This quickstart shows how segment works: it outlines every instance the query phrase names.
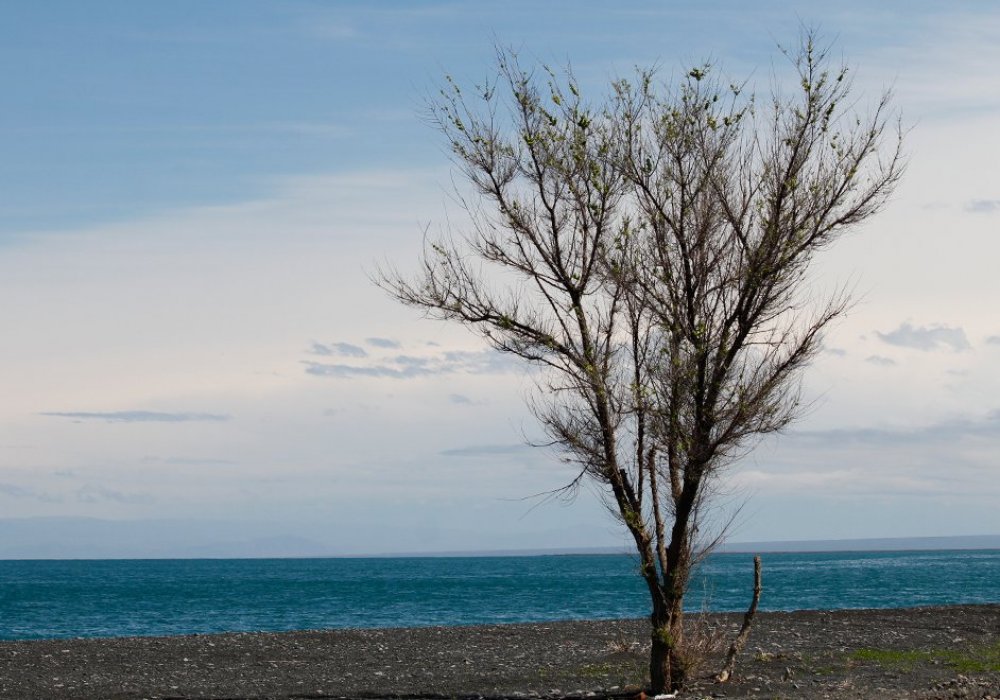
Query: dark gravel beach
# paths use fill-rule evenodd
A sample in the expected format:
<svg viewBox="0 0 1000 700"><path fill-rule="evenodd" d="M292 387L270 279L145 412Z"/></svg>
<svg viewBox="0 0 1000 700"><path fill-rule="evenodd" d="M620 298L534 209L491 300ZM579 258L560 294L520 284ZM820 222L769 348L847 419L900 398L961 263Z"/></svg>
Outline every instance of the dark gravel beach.
<svg viewBox="0 0 1000 700"><path fill-rule="evenodd" d="M235 698L442 697L635 697L643 682L648 633L645 620L621 620L464 627L227 634L150 638L82 639L0 643L0 697L15 699ZM701 679L680 697L803 698L1000 698L1000 605L885 610L775 613L760 613L734 681L723 686ZM703 636L731 632L738 626L740 615L691 617ZM718 657L709 659L704 674L716 669Z"/></svg>

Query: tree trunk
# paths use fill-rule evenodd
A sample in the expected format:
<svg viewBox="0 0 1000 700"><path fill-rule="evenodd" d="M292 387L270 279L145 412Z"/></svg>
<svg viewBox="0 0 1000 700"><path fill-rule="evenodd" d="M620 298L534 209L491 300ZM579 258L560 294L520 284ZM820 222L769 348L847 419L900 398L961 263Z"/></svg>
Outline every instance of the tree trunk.
<svg viewBox="0 0 1000 700"><path fill-rule="evenodd" d="M683 655L683 622L682 601L675 601L667 608L670 612L663 614L654 613L652 619L653 627L650 660L650 677L651 691L653 695L676 691L682 688L686 679L686 665Z"/></svg>

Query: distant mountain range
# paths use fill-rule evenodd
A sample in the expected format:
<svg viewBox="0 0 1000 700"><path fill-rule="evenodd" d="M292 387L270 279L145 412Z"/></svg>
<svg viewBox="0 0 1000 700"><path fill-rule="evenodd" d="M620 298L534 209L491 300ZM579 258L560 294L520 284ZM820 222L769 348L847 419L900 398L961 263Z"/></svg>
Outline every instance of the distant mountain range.
<svg viewBox="0 0 1000 700"><path fill-rule="evenodd" d="M971 536L913 537L782 541L738 542L724 544L715 551L722 553L761 553L893 551L936 550L1000 550L1000 535L977 535ZM591 548L533 549L490 551L427 552L403 554L392 554L386 556L492 556L594 554L627 554L633 551L622 547L595 547Z"/></svg>
<svg viewBox="0 0 1000 700"><path fill-rule="evenodd" d="M268 528L268 524L218 520L149 519L145 520L108 520L92 518L42 518L0 519L0 559L87 559L248 558L311 557L336 555L335 551L318 541Z"/></svg>
<svg viewBox="0 0 1000 700"><path fill-rule="evenodd" d="M262 558L343 556L347 553L321 541L322 532L314 539L267 524L229 521L167 519L122 521L87 518L25 518L21 519L0 519L0 559L125 559L148 558ZM971 549L1000 549L1000 535L781 541L730 543L720 548L720 552L739 553ZM520 549L476 551L372 553L368 556L475 556L605 554L626 553L630 550L619 547Z"/></svg>
<svg viewBox="0 0 1000 700"><path fill-rule="evenodd" d="M719 551L735 553L798 552L861 551L953 550L958 549L1000 549L1000 535L976 535L970 536L913 537L783 541L733 543L722 546Z"/></svg>

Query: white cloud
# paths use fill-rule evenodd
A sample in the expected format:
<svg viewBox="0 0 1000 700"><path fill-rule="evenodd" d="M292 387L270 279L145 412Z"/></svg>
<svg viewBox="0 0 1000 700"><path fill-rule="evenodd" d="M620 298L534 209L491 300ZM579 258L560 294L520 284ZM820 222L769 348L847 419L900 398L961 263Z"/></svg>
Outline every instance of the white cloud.
<svg viewBox="0 0 1000 700"><path fill-rule="evenodd" d="M1000 200L996 199L974 199L965 203L964 208L967 212L979 214L991 214L996 212L1000 212Z"/></svg>
<svg viewBox="0 0 1000 700"><path fill-rule="evenodd" d="M0 494L7 497L20 500L26 499L46 503L59 503L62 499L47 492L41 491L33 487L9 483L0 483Z"/></svg>
<svg viewBox="0 0 1000 700"><path fill-rule="evenodd" d="M375 357L360 357L352 364L305 361L306 373L316 376L344 379L363 377L391 379L410 379L442 375L463 374L502 374L527 371L527 366L518 358L490 349L475 351L441 351L419 355L398 354ZM386 349L403 347L400 343L381 340L381 344L370 342L377 339L368 339L369 344Z"/></svg>
<svg viewBox="0 0 1000 700"><path fill-rule="evenodd" d="M784 494L815 493L835 494L837 498L878 497L906 495L938 496L942 493L940 480L926 479L918 474L881 474L867 467L860 467L814 471L804 468L791 473L777 473L759 470L747 470L740 473L737 478L739 484L745 488L773 493L777 491Z"/></svg>
<svg viewBox="0 0 1000 700"><path fill-rule="evenodd" d="M171 413L152 411L129 410L125 411L97 412L72 411L68 412L43 412L39 415L54 417L68 418L76 420L99 420L114 423L146 423L150 422L167 423L219 421L229 420L230 416L217 414L189 412L175 412Z"/></svg>
<svg viewBox="0 0 1000 700"><path fill-rule="evenodd" d="M76 499L83 503L94 504L109 502L130 505L145 505L153 503L155 499L149 494L137 493L126 493L97 484L87 483L76 490Z"/></svg>
<svg viewBox="0 0 1000 700"><path fill-rule="evenodd" d="M907 321L895 329L886 333L876 332L877 336L887 344L927 351L945 348L958 352L967 350L971 348L963 328L940 325L935 325L927 327L915 327Z"/></svg>
<svg viewBox="0 0 1000 700"><path fill-rule="evenodd" d="M313 342L309 351L310 354L322 356L331 356L338 355L348 357L360 358L367 357L367 353L363 348L349 343L339 342L326 345L317 342Z"/></svg>
<svg viewBox="0 0 1000 700"><path fill-rule="evenodd" d="M441 452L442 455L452 457L490 457L514 455L532 451L538 449L525 444L512 444L510 445L479 445L448 449Z"/></svg>
<svg viewBox="0 0 1000 700"><path fill-rule="evenodd" d="M1000 449L1000 411L994 410L983 415L975 416L964 415L915 426L899 425L890 427L874 426L845 427L826 430L797 429L764 445L746 469L770 474L769 478L793 485L804 473L803 479L840 479L846 472L857 476L858 487L872 493L879 493L878 480L882 478L898 481L906 477L925 484L935 483L939 491L973 491L986 487L991 491L1000 486L994 479L996 464L990 452Z"/></svg>

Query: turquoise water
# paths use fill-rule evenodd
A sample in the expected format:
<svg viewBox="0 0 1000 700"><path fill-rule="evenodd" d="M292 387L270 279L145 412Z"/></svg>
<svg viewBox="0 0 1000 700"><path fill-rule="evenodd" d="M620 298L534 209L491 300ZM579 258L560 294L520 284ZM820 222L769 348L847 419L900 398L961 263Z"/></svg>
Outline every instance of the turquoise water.
<svg viewBox="0 0 1000 700"><path fill-rule="evenodd" d="M0 639L182 634L233 631L474 624L645 616L648 604L634 557L622 555L569 555L563 556L507 557L214 560L6 561L0 561ZM858 608L1000 602L1000 551L933 551L929 552L792 553L763 555L763 610ZM746 609L752 584L752 556L741 554L719 554L707 559L693 579L688 603L691 608L727 611Z"/></svg>

